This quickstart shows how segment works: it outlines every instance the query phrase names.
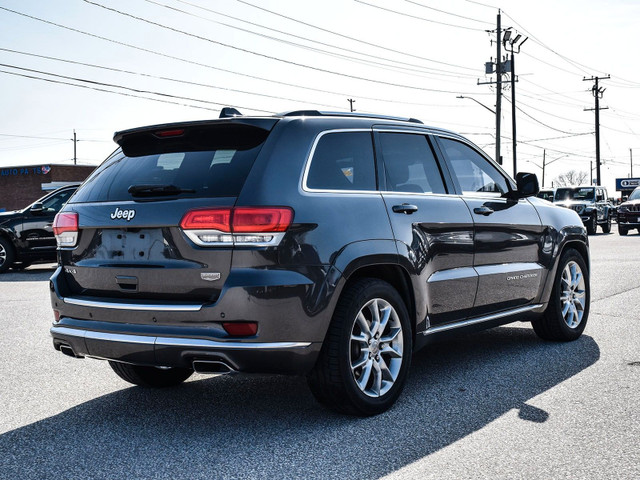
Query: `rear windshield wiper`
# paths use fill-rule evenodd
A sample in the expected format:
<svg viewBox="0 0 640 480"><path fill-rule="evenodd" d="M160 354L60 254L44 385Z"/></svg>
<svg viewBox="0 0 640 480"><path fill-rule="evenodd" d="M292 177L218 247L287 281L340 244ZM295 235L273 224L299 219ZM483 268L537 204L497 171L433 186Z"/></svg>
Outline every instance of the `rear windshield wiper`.
<svg viewBox="0 0 640 480"><path fill-rule="evenodd" d="M168 184L163 185L161 184L148 184L144 185L132 185L128 188L128 192L133 196L160 196L177 195L183 193L195 193L195 189L188 189Z"/></svg>

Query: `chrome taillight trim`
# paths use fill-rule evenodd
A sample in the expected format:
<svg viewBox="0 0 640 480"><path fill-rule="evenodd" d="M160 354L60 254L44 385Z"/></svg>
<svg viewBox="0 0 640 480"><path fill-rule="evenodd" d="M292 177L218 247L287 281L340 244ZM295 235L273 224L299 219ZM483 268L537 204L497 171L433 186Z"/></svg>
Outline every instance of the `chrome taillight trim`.
<svg viewBox="0 0 640 480"><path fill-rule="evenodd" d="M283 238L286 232L278 232L232 233L215 230L200 230L194 229L192 230L182 230L189 239L198 246L207 247L270 247L279 245ZM207 235L224 237L229 238L222 241L216 241L208 242L203 240L202 237ZM265 241L257 241L253 242L247 241L242 241L248 237L265 237ZM266 237L269 237L267 241Z"/></svg>

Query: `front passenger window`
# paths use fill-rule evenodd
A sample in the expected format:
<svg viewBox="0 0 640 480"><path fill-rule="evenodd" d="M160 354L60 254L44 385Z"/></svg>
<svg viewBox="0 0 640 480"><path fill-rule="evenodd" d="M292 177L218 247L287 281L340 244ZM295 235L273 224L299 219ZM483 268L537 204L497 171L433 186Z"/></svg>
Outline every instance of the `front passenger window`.
<svg viewBox="0 0 640 480"><path fill-rule="evenodd" d="M440 138L441 142L462 190L463 195L498 197L503 195L509 191L508 185L504 176L488 161L483 156L467 145L458 141L446 138Z"/></svg>

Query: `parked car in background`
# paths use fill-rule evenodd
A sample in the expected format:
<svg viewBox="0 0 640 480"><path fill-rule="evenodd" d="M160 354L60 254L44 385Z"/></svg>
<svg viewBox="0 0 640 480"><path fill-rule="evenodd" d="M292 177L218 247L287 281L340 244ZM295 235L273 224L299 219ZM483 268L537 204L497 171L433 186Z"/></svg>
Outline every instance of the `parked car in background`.
<svg viewBox="0 0 640 480"><path fill-rule="evenodd" d="M23 269L34 263L56 262L56 240L52 227L53 220L57 213L76 190L79 184L72 184L58 189L44 196L22 210L6 212L0 212L0 274L11 268L16 269Z"/></svg>
<svg viewBox="0 0 640 480"><path fill-rule="evenodd" d="M54 348L69 356L107 359L115 373L129 383L163 388L184 382L194 371L204 373L254 372L305 375L316 400L346 414L371 415L386 411L398 398L406 379L413 352L439 337L528 320L541 338L559 341L577 340L586 326L590 300L588 236L577 214L535 197L539 186L534 174L519 173L515 182L474 144L452 132L422 125L418 120L360 114L301 111L266 117L224 116L215 120L149 126L115 133L120 148L98 167L56 217L54 228L58 240L60 265L51 278L50 291L54 322L51 330Z"/></svg>
<svg viewBox="0 0 640 480"><path fill-rule="evenodd" d="M596 186L580 186L578 187L561 187L556 189L555 196L555 204L564 207L572 209L578 213L587 229L588 234L592 235L596 233L597 226L601 226L604 233L610 233L614 206L609 202L607 192L604 187Z"/></svg>
<svg viewBox="0 0 640 480"><path fill-rule="evenodd" d="M555 190L556 189L541 189L536 196L539 198L541 198L550 202L554 202Z"/></svg>
<svg viewBox="0 0 640 480"><path fill-rule="evenodd" d="M640 234L640 187L636 187L625 202L621 203L618 207L617 215L618 231L620 235L627 235L628 231L632 229L637 229Z"/></svg>

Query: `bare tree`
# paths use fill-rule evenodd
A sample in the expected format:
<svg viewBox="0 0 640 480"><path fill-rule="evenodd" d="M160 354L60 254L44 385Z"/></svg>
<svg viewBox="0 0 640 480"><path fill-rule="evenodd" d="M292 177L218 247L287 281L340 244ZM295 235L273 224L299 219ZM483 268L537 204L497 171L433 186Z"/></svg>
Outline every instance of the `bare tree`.
<svg viewBox="0 0 640 480"><path fill-rule="evenodd" d="M554 185L557 187L565 187L582 185L586 183L588 178L587 172L574 170L569 171L560 175L554 179Z"/></svg>

